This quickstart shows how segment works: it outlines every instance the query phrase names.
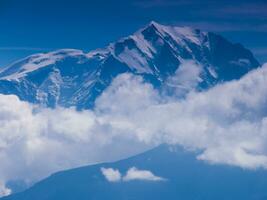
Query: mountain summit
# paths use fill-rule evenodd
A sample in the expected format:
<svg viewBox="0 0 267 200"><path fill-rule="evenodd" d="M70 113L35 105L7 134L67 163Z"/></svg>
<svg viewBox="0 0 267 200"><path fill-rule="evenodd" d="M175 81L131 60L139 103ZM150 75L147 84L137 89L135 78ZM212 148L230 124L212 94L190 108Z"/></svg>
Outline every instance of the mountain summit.
<svg viewBox="0 0 267 200"><path fill-rule="evenodd" d="M196 89L204 89L212 86L219 82L227 81L238 79L249 71L259 66L258 62L253 56L251 52L239 44L233 44L222 37L216 34L186 27L175 27L162 25L155 22L152 22L145 27L139 30L132 35L123 38L109 45L105 48L96 50L86 53L80 50L68 49L63 49L51 52L35 54L18 61L0 71L0 93L17 95L20 99L50 107L61 106L66 107L75 106L80 109L86 109L90 108L94 105L94 101L111 82L113 78L122 73L128 72L142 76L148 82L152 83L155 87L159 88L166 84L166 80L175 75L180 66L188 60L191 60L201 66L197 83Z"/></svg>

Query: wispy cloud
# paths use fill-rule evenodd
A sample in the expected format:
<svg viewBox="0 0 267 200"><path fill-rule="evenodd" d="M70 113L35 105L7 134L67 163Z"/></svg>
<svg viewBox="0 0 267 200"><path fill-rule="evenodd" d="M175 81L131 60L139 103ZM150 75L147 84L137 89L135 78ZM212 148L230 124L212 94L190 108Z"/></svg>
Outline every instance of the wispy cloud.
<svg viewBox="0 0 267 200"><path fill-rule="evenodd" d="M175 25L182 26L188 26L196 28L207 31L218 32L231 32L240 31L259 32L267 32L267 24L254 24L254 25L246 23L237 23L231 22L233 23L227 22L216 22L198 21L176 21L178 22L174 23Z"/></svg>
<svg viewBox="0 0 267 200"><path fill-rule="evenodd" d="M176 7L177 9L186 7L191 8L188 12L194 11L195 14L200 13L203 15L212 15L217 16L222 18L225 17L232 17L238 15L243 15L247 17L267 17L266 8L267 10L267 2L259 0L251 1L242 1L244 2L236 1L232 1L226 0L220 1L204 0L202 1L196 0L145 0L138 1L134 1L134 5L144 8L155 8ZM230 16L225 16L222 14L230 14Z"/></svg>
<svg viewBox="0 0 267 200"><path fill-rule="evenodd" d="M179 0L181 1L173 0L146 0L142 1L138 0L140 1L134 1L133 5L145 8L163 7L175 6L179 6L190 5L195 1L185 0Z"/></svg>
<svg viewBox="0 0 267 200"><path fill-rule="evenodd" d="M259 3L252 2L250 3L246 3L234 5L227 5L221 8L216 9L217 15L223 14L227 14L232 16L235 15L245 16L251 18L255 17L265 19L267 18L267 11L266 13L267 7L267 3L265 2L264 4L263 2Z"/></svg>
<svg viewBox="0 0 267 200"><path fill-rule="evenodd" d="M239 1L231 1L227 0L219 1L213 1L207 0L201 1L195 0L183 1L165 0L167 1L159 0L154 1L152 0L148 0L146 1L139 1L135 2L135 6L138 6L142 9L162 9L164 14L164 12L168 12L169 8L173 10L169 11L170 12L176 12L171 15L176 16L178 20L183 20L187 24L191 24L195 26L209 30L216 31L244 31L267 32L267 27L266 23L267 17L267 2L259 0L251 1L249 0L241 2ZM173 18L165 21L171 22L170 21L174 20Z"/></svg>
<svg viewBox="0 0 267 200"><path fill-rule="evenodd" d="M50 51L54 49L49 48L45 48L29 47L0 47L0 51Z"/></svg>
<svg viewBox="0 0 267 200"><path fill-rule="evenodd" d="M266 31L266 26L267 14L266 10L267 8L267 2L259 1L242 2L237 2L233 1L230 3L224 0L220 3L216 3L206 9L202 9L198 8L192 10L192 13L196 16L203 18L208 22L225 23L233 24L238 27L247 26L251 26L249 27L257 29L262 26L265 27L258 31ZM197 17L194 21L198 22Z"/></svg>

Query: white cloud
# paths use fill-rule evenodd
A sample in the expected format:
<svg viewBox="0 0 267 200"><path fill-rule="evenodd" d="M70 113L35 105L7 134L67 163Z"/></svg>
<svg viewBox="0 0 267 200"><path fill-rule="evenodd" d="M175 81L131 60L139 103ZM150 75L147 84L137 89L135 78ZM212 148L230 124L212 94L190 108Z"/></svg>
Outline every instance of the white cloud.
<svg viewBox="0 0 267 200"><path fill-rule="evenodd" d="M129 169L128 170L126 174L123 178L123 181L131 181L135 180L150 181L161 181L165 180L164 178L160 177L157 176L152 173L151 171L147 170L140 170L135 167L133 167Z"/></svg>
<svg viewBox="0 0 267 200"><path fill-rule="evenodd" d="M121 173L118 169L108 168L103 168L102 166L101 171L106 180L110 182L131 181L137 180L144 181L162 181L167 180L163 178L155 175L150 171L148 170L140 170L135 167L133 167L129 168L125 175L125 176L122 177Z"/></svg>
<svg viewBox="0 0 267 200"><path fill-rule="evenodd" d="M4 196L7 196L11 194L12 193L11 189L7 188L4 184L0 182L0 198Z"/></svg>
<svg viewBox="0 0 267 200"><path fill-rule="evenodd" d="M158 92L154 89L152 85L143 81L142 77L138 76L135 76L131 74L126 73L121 75L120 75L114 79L110 87L104 91L102 95L96 101L96 110L102 113L110 113L128 115L136 111L137 110L141 110L153 104L157 103L159 99Z"/></svg>
<svg viewBox="0 0 267 200"><path fill-rule="evenodd" d="M120 174L119 170L111 168L101 168L101 171L105 178L110 182L117 182L121 181L121 172Z"/></svg>
<svg viewBox="0 0 267 200"><path fill-rule="evenodd" d="M202 65L197 63L193 61L188 60L183 62L176 71L174 75L169 77L166 81L167 88L164 89L170 90L169 93L176 94L177 96L181 96L185 94L189 91L195 89L198 84L201 80L200 75L202 71L203 67Z"/></svg>
<svg viewBox="0 0 267 200"><path fill-rule="evenodd" d="M162 96L149 84L144 82L140 77L128 74L119 75L98 99L94 110L78 111L72 108L67 109L63 108L50 109L40 108L28 103L20 101L16 96L8 95L0 95L0 180L3 184L10 180L24 180L28 182L36 181L54 172L78 166L117 159L142 151L149 147L162 143L178 144L187 148L204 150L197 158L216 164L228 164L253 169L261 167L267 168L267 76L267 64L261 68L250 73L240 80L216 86L208 91L200 93L192 91L184 99L178 99Z"/></svg>
<svg viewBox="0 0 267 200"><path fill-rule="evenodd" d="M266 86L267 80L267 64L261 69L255 70L240 80L216 86L208 91L200 93L196 92L189 93L185 99L179 100L173 100L169 102L152 101L145 107L141 109L137 109L133 112L127 115L119 115L124 110L114 101L113 105L114 109L110 113L106 113L101 117L118 133L127 133L140 141L151 144L157 144L163 142L182 145L191 149L203 149L204 153L197 158L206 160L212 163L224 163L249 168L267 167L266 147L266 126L267 90ZM123 97L113 92L110 95L114 95L119 99L123 99ZM105 94L109 96L110 89L108 89ZM131 96L131 91L129 90L127 96ZM109 105L107 100L104 104Z"/></svg>

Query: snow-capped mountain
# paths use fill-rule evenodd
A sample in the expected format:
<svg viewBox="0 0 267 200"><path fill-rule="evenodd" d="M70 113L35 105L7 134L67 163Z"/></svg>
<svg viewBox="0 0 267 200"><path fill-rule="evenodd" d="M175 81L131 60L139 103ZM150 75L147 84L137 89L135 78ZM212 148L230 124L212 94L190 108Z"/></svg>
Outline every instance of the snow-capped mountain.
<svg viewBox="0 0 267 200"><path fill-rule="evenodd" d="M76 106L81 109L92 107L96 98L111 82L113 78L122 73L129 72L143 76L146 81L150 82L156 87L160 87L164 85L168 85L166 81L170 79L184 62L191 60L199 64L201 68L197 82L196 88L200 89L204 89L213 85L219 82L238 79L249 71L259 66L259 64L250 51L246 49L240 44L233 44L217 34L202 31L185 27L174 27L162 25L152 21L150 24L131 35L111 44L105 48L96 50L86 53L80 50L64 49L47 53L36 54L16 62L4 69L0 73L0 93L7 94L16 94L20 99L52 107L59 105L65 107Z"/></svg>

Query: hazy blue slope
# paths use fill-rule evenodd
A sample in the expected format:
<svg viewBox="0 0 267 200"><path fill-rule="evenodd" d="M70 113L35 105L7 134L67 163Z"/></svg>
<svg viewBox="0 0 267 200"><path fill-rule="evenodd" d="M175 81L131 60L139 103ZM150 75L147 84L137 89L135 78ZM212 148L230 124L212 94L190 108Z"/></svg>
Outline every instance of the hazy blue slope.
<svg viewBox="0 0 267 200"><path fill-rule="evenodd" d="M265 200L267 197L267 172L263 170L258 170L252 171L234 167L216 165L209 165L195 159L194 153L185 152L180 148L176 148L175 152L167 146L163 145L159 147L147 152L128 159L113 163L94 165L57 173L37 184L24 192L13 195L3 198L3 200L57 200L61 199L68 200L98 200L115 199L113 200L132 199L144 200L151 199L155 200L158 199L175 200L179 199L188 200L245 200ZM156 175L166 178L167 181L152 182L148 181L135 181L111 183L105 179L100 170L101 167L110 167L118 169L124 174L132 166L142 169L150 170Z"/></svg>

